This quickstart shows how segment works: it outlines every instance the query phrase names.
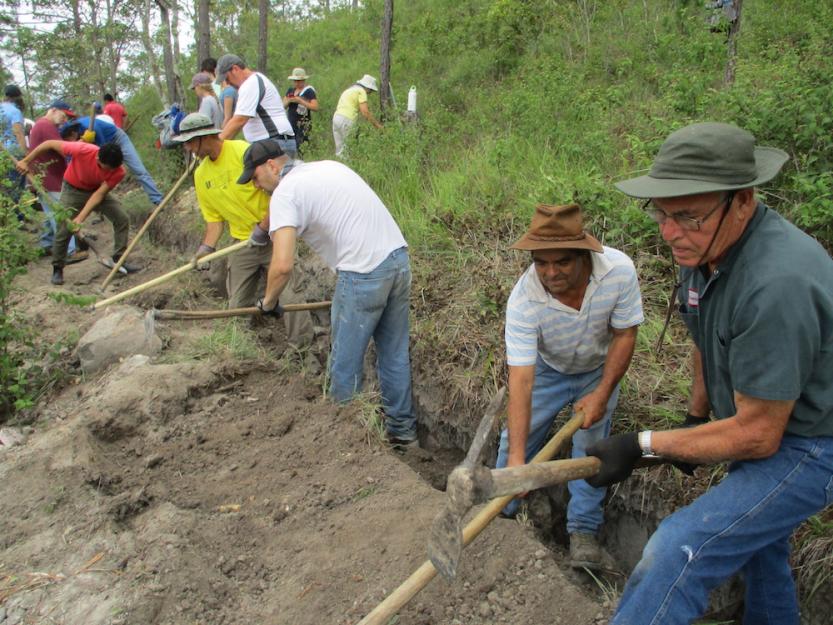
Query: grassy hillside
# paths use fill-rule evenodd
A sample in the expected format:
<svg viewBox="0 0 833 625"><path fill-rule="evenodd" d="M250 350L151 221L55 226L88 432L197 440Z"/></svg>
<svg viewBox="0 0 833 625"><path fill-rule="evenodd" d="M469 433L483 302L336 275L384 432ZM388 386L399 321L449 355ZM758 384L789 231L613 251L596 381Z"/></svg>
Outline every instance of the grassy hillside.
<svg viewBox="0 0 833 625"><path fill-rule="evenodd" d="M527 260L506 250L527 226L535 203L581 202L592 221L592 230L609 244L626 250L638 263L649 318L640 331L638 353L625 385L622 413L632 425L665 426L681 419L687 386L684 331L675 324L667 350L658 360L651 349L660 330L673 270L655 228L632 201L614 189L611 182L644 170L669 132L694 121L714 120L736 123L755 133L759 144L781 147L792 156L782 174L760 192L766 201L830 247L833 243L833 40L828 36L833 14L831 2L745 0L735 81L729 88L722 83L727 57L726 34L710 32L701 2L664 0L589 2L522 0L416 0L396 4L392 80L399 105L403 110L410 84L419 88L419 124L402 123L394 112L381 133L365 125L349 163L376 189L401 224L414 256L414 362L421 375L443 390L447 409L480 407L488 391L503 380L502 316L508 293ZM276 24L270 32L270 76L285 89L290 68L301 64L311 75L321 103L307 159L333 158L330 119L340 92L366 72L378 76L382 0L369 0L358 13L340 9L321 20ZM829 578L830 566L819 566L833 547L831 514L812 520L799 539L805 594ZM234 32L215 32L219 54L228 50L255 59L256 25L250 15ZM161 176L176 177L169 154L150 158ZM130 106L159 110L144 94Z"/></svg>

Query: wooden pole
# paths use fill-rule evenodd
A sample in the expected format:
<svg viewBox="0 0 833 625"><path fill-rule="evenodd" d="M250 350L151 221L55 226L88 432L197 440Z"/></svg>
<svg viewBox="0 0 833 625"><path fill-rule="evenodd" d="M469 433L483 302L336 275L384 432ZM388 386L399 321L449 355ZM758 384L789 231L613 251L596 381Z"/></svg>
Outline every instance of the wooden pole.
<svg viewBox="0 0 833 625"><path fill-rule="evenodd" d="M106 287L124 263L130 253L136 245L141 237L147 230L160 211L164 208L193 169L196 159L193 159L186 167L185 171L147 219L142 226L119 259L114 265L109 273L102 283L101 287L102 289Z"/></svg>
<svg viewBox="0 0 833 625"><path fill-rule="evenodd" d="M358 625L387 625L390 619L436 576L437 570L428 559L413 574L370 612ZM491 500L466 526L463 531L463 547L468 546L512 499L514 494ZM531 463L541 463L549 460L555 455L566 440L571 438L583 422L583 414L579 413L564 425L538 454L532 459Z"/></svg>
<svg viewBox="0 0 833 625"><path fill-rule="evenodd" d="M186 320L212 319L261 314L260 308L255 307L244 307L240 308L215 310L170 310L162 309L153 311L153 317L156 319L167 320L175 320L179 319ZM283 311L289 313L291 312L313 310L328 308L331 306L331 301L324 301L311 303L289 304L282 306Z"/></svg>
<svg viewBox="0 0 833 625"><path fill-rule="evenodd" d="M131 296L168 281L175 277L196 267L197 263L193 261L168 273L153 279L107 299L100 301L93 305L93 311L102 308ZM199 263L208 262L220 258L245 247L248 245L248 240L239 242L200 258Z"/></svg>

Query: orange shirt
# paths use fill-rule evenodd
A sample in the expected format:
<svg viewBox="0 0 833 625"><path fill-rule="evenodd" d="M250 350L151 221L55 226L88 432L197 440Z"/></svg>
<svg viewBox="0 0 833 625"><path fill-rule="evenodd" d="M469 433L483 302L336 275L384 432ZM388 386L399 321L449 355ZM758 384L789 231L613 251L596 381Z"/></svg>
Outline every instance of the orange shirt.
<svg viewBox="0 0 833 625"><path fill-rule="evenodd" d="M63 147L64 155L71 158L64 176L64 180L74 187L87 191L96 191L105 181L112 190L125 177L125 170L123 166L110 170L102 168L98 161L99 146L77 141L75 142L64 142Z"/></svg>

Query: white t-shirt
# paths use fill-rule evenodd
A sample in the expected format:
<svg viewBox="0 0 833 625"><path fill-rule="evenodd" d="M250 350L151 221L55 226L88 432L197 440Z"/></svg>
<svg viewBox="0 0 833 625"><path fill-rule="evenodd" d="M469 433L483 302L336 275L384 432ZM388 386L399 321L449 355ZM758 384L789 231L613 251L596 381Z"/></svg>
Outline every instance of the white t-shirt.
<svg viewBox="0 0 833 625"><path fill-rule="evenodd" d="M334 270L368 273L377 267L392 251L408 245L388 210L376 194L359 175L342 163L331 161L319 161L297 165L282 179L272 195L270 203L270 232L289 226L296 228L299 236Z"/></svg>
<svg viewBox="0 0 833 625"><path fill-rule="evenodd" d="M623 329L641 324L644 320L641 297L635 268L630 258L622 252L605 246L603 255L591 251L592 270L580 311L564 305L545 290L532 264L514 286L507 305L505 336L508 364L512 366L535 365L538 354L551 367L564 374L571 375L591 371L604 364L612 335L610 328Z"/></svg>
<svg viewBox="0 0 833 625"><path fill-rule="evenodd" d="M234 111L235 115L242 115L252 118L243 126L243 133L246 140L250 143L258 140L268 138L269 134L256 110L259 102L260 91L257 77L260 76L264 85L264 96L260 103L274 122L279 134L295 135L287 116L279 93L274 84L265 76L257 72L253 72L241 85L238 91L238 100Z"/></svg>

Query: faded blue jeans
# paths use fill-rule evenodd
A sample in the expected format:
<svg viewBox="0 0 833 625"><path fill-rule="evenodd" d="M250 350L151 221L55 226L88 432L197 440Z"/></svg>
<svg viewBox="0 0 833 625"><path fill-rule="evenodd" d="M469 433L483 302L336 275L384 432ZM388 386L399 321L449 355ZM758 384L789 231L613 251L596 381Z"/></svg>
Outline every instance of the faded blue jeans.
<svg viewBox="0 0 833 625"><path fill-rule="evenodd" d="M790 537L795 527L807 518L833 503L833 437L806 438L785 435L778 452L766 459L734 462L724 479L692 503L663 520L644 548L642 557L629 578L611 625L688 625L707 610L710 591L740 570L745 582L745 625L799 625L799 611L795 586L789 565Z"/></svg>
<svg viewBox="0 0 833 625"><path fill-rule="evenodd" d="M537 360L532 394L531 419L526 449L526 462L530 461L544 446L556 417L567 404L574 403L595 389L602 378L603 366L589 372L577 374L562 374L545 363L539 355ZM602 505L607 488L593 488L583 480L575 480L568 483L570 498L567 509L567 529L570 534L575 532L596 534L604 519ZM592 443L607 437L610 431L612 414L617 404L619 389L618 384L607 404L604 417L587 430L579 429L572 438L572 458L586 457L585 449ZM496 468L506 467L508 456L508 430L504 428L501 435ZM503 510L504 514L511 516L515 514L520 502L515 498Z"/></svg>
<svg viewBox="0 0 833 625"><path fill-rule="evenodd" d="M40 197L40 203L45 216L45 219L42 225L42 231L39 238L39 244L42 249L51 251L57 229L57 225L55 217L51 208L51 204L58 203L60 199L60 191L46 191L48 198L42 195ZM70 240L67 253L70 256L76 252L76 243L74 235Z"/></svg>
<svg viewBox="0 0 833 625"><path fill-rule="evenodd" d="M113 142L117 144L122 150L125 167L130 171L139 182L152 204L158 205L163 198L161 193L156 186L154 180L146 169L139 155L129 137L123 130L116 128L116 131Z"/></svg>
<svg viewBox="0 0 833 625"><path fill-rule="evenodd" d="M411 277L407 247L394 250L377 268L366 274L339 270L331 309L332 327L332 348L330 358L330 394L336 402L347 402L362 388L364 357L371 338L376 342L377 370L388 434L401 440L416 440L416 420L412 412L411 380L409 350L409 300Z"/></svg>

